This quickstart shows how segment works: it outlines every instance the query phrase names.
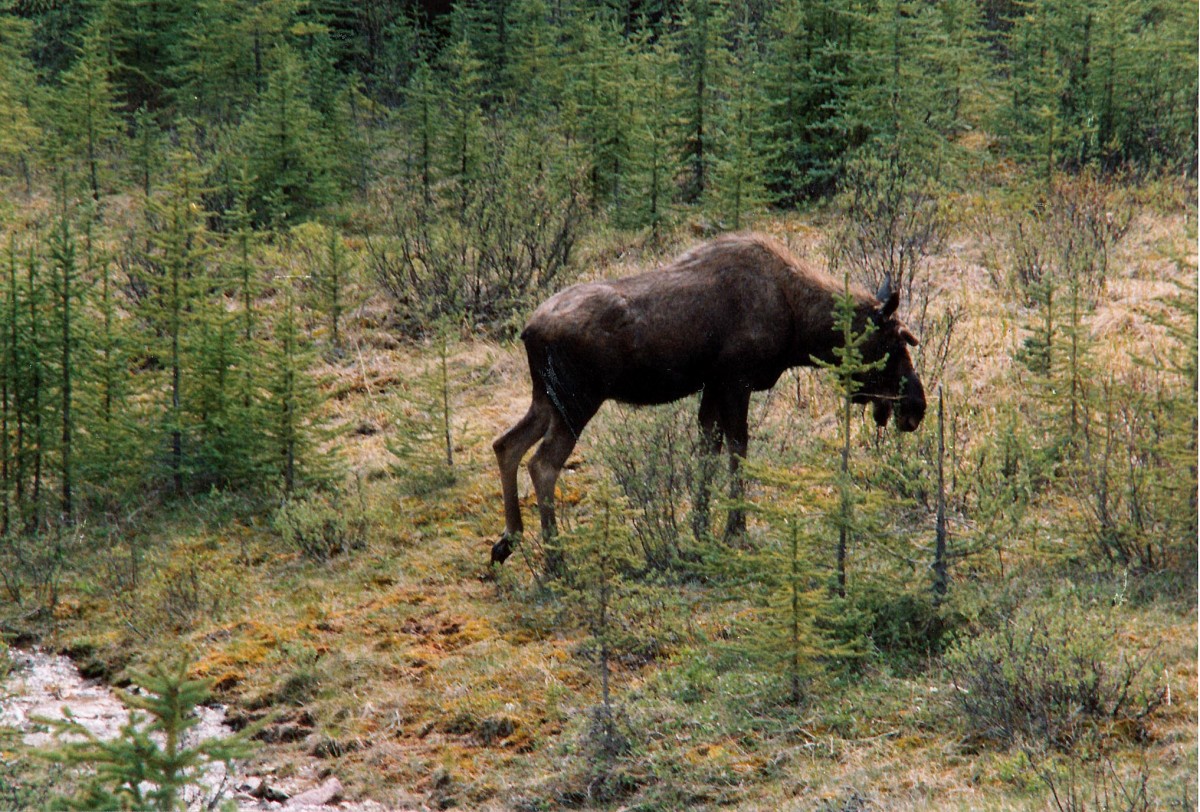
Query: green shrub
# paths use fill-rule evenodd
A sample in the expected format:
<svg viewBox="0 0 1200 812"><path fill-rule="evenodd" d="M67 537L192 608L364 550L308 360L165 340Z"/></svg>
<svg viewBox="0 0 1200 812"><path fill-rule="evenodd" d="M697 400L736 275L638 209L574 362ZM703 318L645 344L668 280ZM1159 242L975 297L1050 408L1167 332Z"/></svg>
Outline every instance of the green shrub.
<svg viewBox="0 0 1200 812"><path fill-rule="evenodd" d="M325 561L365 547L368 522L363 506L351 504L345 493L317 493L286 500L276 512L273 523L286 545L312 560Z"/></svg>
<svg viewBox="0 0 1200 812"><path fill-rule="evenodd" d="M301 644L294 646L285 646L282 652L282 672L277 682L273 695L273 700L279 703L300 707L309 702L317 696L325 676L321 667L320 653L309 646Z"/></svg>
<svg viewBox="0 0 1200 812"><path fill-rule="evenodd" d="M971 737L1010 744L1030 742L1070 752L1084 735L1144 737L1147 719L1163 702L1163 690L1153 682L1150 660L1128 652L1118 644L1119 631L1113 611L1090 610L1073 599L1051 605L1018 608L996 627L957 642L946 655L945 664L954 689L953 698Z"/></svg>
<svg viewBox="0 0 1200 812"><path fill-rule="evenodd" d="M886 588L883 584L867 584L847 598L850 618L859 618L860 626L859 635L870 642L876 650L907 663L915 663L939 651L947 630L947 620L934 604L932 593L904 591Z"/></svg>
<svg viewBox="0 0 1200 812"><path fill-rule="evenodd" d="M718 502L727 482L726 465L722 458L703 454L695 418L696 400L689 398L676 405L649 409L623 409L617 422L606 423L593 442L598 456L619 489L623 501L628 507L632 541L647 570L672 571L700 559L697 538L703 539L711 534L709 502ZM707 483L707 498L698 492Z"/></svg>

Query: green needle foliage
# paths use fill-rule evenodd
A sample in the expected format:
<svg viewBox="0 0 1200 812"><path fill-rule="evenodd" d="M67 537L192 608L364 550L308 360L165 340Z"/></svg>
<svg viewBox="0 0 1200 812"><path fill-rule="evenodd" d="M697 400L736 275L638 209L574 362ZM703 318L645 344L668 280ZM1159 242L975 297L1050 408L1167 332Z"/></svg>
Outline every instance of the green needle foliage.
<svg viewBox="0 0 1200 812"><path fill-rule="evenodd" d="M155 665L149 672L133 675L139 692L117 691L117 695L129 711L128 721L113 740L102 740L68 712L64 720L44 720L55 732L61 743L40 755L77 773L79 784L74 794L61 799L62 809L155 810L171 812L185 808L189 790L206 796L213 792L203 783L202 776L212 765L221 764L231 774L233 761L250 755L250 739L259 727L250 726L230 736L193 741L189 734L200 722L195 710L211 697L208 681L189 679L186 659L172 666ZM210 808L219 801L220 789L215 798L204 797Z"/></svg>
<svg viewBox="0 0 1200 812"><path fill-rule="evenodd" d="M821 543L821 533L785 494L812 493L811 485L793 472L752 464L750 474L760 483L780 490L781 502L768 504L765 499L754 511L768 523L768 534L759 547L751 550L714 550L709 559L727 580L729 595L750 595L751 605L739 621L739 634L719 646L776 676L776 684L783 687L779 695L791 706L800 706L809 698L809 686L833 664L860 659L866 651L864 640L853 636L847 639L839 632L835 614L846 610L843 602L832 596L828 587L828 568L821 565L813 552Z"/></svg>
<svg viewBox="0 0 1200 812"><path fill-rule="evenodd" d="M813 359L816 366L832 371L841 399L841 422L842 444L838 484L839 507L832 520L838 534L836 561L837 594L845 598L847 580L846 563L849 542L856 528L854 509L856 499L854 483L850 468L852 398L859 390L858 377L881 368L886 364L886 357L870 363L863 359L862 348L875 328L868 319L861 328L856 327L855 299L851 293L848 273L844 277L844 292L834 301L834 330L842 335L841 346L833 348L834 362Z"/></svg>
<svg viewBox="0 0 1200 812"><path fill-rule="evenodd" d="M458 384L450 375L449 355L454 327L448 319L442 318L435 323L430 337L437 354L433 364L409 380L393 414L394 439L386 447L399 461L394 470L414 496L429 495L453 485L458 477L455 467L454 450L456 442L454 420Z"/></svg>
<svg viewBox="0 0 1200 812"><path fill-rule="evenodd" d="M322 433L318 408L321 402L316 380L310 371L316 359L311 342L304 329L293 278L281 279L283 300L275 321L273 339L267 351L266 402L266 422L264 427L268 445L264 465L272 480L280 485L285 496L289 497L307 482L319 481L328 472L325 465L329 460L318 448Z"/></svg>

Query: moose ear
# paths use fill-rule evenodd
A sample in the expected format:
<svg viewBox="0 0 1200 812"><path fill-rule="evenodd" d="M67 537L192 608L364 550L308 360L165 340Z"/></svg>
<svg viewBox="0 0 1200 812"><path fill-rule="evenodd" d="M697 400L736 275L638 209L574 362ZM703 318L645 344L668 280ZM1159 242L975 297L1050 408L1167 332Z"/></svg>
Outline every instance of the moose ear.
<svg viewBox="0 0 1200 812"><path fill-rule="evenodd" d="M884 276L885 277L876 295L877 300L881 302L885 302L891 297L892 291L892 283L890 274Z"/></svg>
<svg viewBox="0 0 1200 812"><path fill-rule="evenodd" d="M877 311L877 318L881 321L890 317L897 311L899 305L900 297L898 292L893 292L884 299L880 300L884 302Z"/></svg>
<svg viewBox="0 0 1200 812"><path fill-rule="evenodd" d="M885 277L876 297L879 301L883 303L877 312L879 319L886 319L895 313L898 308L899 302L899 293L893 291L891 276L889 275Z"/></svg>

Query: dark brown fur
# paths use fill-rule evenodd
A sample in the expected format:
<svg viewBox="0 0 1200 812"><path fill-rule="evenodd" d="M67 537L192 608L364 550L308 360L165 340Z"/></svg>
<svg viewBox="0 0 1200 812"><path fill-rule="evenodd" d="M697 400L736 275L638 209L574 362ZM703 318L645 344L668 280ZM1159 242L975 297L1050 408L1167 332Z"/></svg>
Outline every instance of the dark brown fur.
<svg viewBox="0 0 1200 812"><path fill-rule="evenodd" d="M579 284L553 295L533 313L523 333L532 383L532 403L526 415L494 442L504 497L506 529L492 551L493 563L505 560L523 529L517 493L517 473L521 459L536 442L543 441L528 464L546 537L555 533L554 492L556 480L583 429L606 399L636 404L663 404L700 391L699 423L709 451L715 453L727 441L733 468L746 453L748 438L747 414L751 392L770 389L787 368L813 365L813 358L832 363L841 336L834 328L834 304L844 285L796 257L774 239L756 235L727 236L693 249L663 269L612 281ZM899 297L885 295L885 303L860 289L852 291L857 303L856 329L861 330L870 319L877 327L862 350L867 361L888 356L886 368L863 378L855 402L874 404L876 422L884 426L894 407L897 427L908 432L918 428L925 410L924 393L906 348L917 341L894 314ZM741 515L734 511L727 530L741 528Z"/></svg>

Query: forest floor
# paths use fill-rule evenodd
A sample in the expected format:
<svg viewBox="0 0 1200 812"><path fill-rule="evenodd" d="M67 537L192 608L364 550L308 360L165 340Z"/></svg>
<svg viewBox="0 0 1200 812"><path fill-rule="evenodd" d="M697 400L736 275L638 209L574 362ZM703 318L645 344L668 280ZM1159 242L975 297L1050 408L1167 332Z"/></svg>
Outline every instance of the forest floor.
<svg viewBox="0 0 1200 812"><path fill-rule="evenodd" d="M1043 771L1026 750L978 740L962 728L952 682L936 656L902 666L870 658L849 675L815 680L803 705L783 713L761 703L746 672L730 678L704 647L722 638L731 608L718 583L695 580L671 586L672 603L637 632L656 645L614 663L613 690L636 757L599 755L587 745L602 686L585 627L540 575L530 541L494 577L487 555L503 524L490 441L525 412L529 386L519 343L457 336L446 347L454 457L452 475L431 483L420 467L437 468L437 431L423 435L429 454L401 460L388 447L429 415L430 385L443 358L437 342L401 339L389 329L388 303L365 294L350 319L351 350L321 371L348 485L333 511L362 519L362 544L318 562L282 545L277 527L234 497L211 493L137 520L63 584L51 623L29 624L42 643L68 653L89 673L120 681L123 668L189 651L236 723L274 715L250 768L287 782L303 772L339 778L349 799L370 799L389 808L546 809L556 808L923 809L1087 808L1110 797L1110 808L1191 808L1197 800L1197 624L1195 582L1156 596L1153 583L1132 589L1124 576L1044 553L1062 542L1050 529L1061 502L1047 498L1004 546L1004 560L954 571L960 601L979 605L997 594L1049 594L1069 589L1095 603L1121 606L1122 649L1153 658L1153 682L1167 692L1137 737L1113 738L1104 752ZM1010 396L1015 356L1028 332L1020 305L991 295L994 260L977 224L987 205L977 200L930 262L937 307L962 309L953 352L941 376L948 398L998 403ZM1194 202L1178 207L1143 207L1118 253L1107 299L1090 323L1094 340L1119 345L1154 333L1141 309L1196 269ZM791 372L752 408L763 435L751 453L765 456L798 434L835 436L836 401L830 382L816 372ZM559 486L565 528L584 525L595 514L591 497L604 473L602 440L639 423L633 412L609 404L582 440ZM586 277L610 277L653 266L675 251L597 242L585 248ZM820 258L830 234L820 214L761 224L801 253ZM999 428L982 424L962 427L962 451ZM525 473L520 487L527 523L535 521ZM1081 800L1064 808L1051 788ZM1141 791L1147 806L1122 803Z"/></svg>

